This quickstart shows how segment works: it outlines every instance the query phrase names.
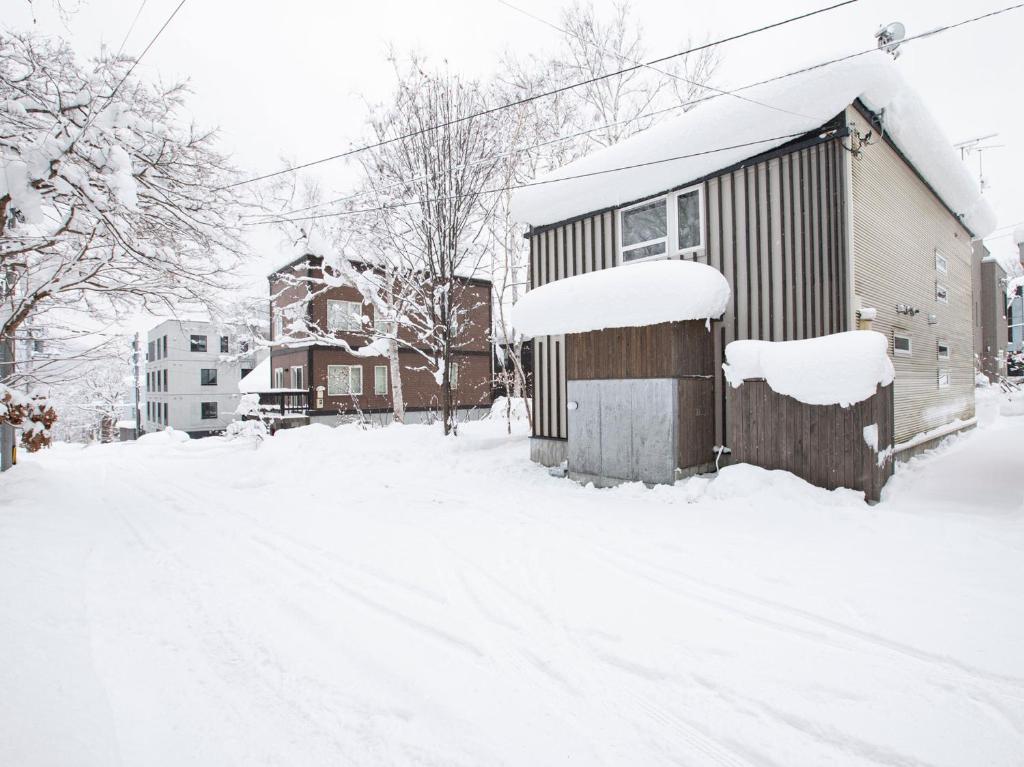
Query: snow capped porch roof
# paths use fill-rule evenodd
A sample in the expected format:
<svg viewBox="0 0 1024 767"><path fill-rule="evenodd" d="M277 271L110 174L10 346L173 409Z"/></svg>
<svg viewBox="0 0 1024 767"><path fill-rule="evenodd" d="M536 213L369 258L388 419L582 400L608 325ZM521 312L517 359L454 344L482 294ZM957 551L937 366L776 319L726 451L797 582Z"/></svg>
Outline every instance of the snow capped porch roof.
<svg viewBox="0 0 1024 767"><path fill-rule="evenodd" d="M945 133L886 53L876 52L728 95L717 96L693 109L612 146L593 153L536 179L542 182L586 174L603 173L516 190L512 198L512 214L517 221L538 227L649 197L699 179L780 146L827 123L858 99L882 118L884 132L946 204L975 236L984 237L995 227L995 217ZM601 172L646 163L656 163L614 172ZM729 145L737 148L713 152Z"/></svg>
<svg viewBox="0 0 1024 767"><path fill-rule="evenodd" d="M730 296L730 288L724 276L714 268L695 261L662 260L631 264L619 268L596 271L552 282L528 292L512 309L511 322L515 329L527 336L556 335L622 327L637 327L667 322L716 318L725 312Z"/></svg>

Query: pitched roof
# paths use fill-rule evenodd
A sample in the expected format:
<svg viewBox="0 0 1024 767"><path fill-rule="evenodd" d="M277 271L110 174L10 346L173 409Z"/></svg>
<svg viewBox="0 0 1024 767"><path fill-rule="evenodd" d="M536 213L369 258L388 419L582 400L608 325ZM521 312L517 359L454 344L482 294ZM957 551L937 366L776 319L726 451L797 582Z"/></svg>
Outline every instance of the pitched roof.
<svg viewBox="0 0 1024 767"><path fill-rule="evenodd" d="M789 77L739 92L743 99L730 95L719 96L610 147L590 154L536 180L544 181L597 173L601 174L519 189L513 194L512 213L517 220L537 227L645 198L707 176L782 145L827 123L857 100L882 117L883 130L947 206L959 216L974 236L985 236L995 227L995 217L946 135L885 53L877 52ZM644 167L612 170L647 163Z"/></svg>

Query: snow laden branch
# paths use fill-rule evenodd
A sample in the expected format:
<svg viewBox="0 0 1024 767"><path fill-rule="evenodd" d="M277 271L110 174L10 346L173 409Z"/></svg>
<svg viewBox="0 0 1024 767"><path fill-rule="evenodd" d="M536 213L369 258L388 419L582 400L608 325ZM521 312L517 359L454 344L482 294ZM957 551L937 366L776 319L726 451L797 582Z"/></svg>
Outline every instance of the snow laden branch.
<svg viewBox="0 0 1024 767"><path fill-rule="evenodd" d="M240 253L235 193L221 189L234 175L224 158L214 150L215 134L189 123L183 114L186 89L182 84L151 86L130 78L114 92L132 62L123 56L104 56L82 65L65 42L30 33L0 33L0 340L13 340L28 327L41 327L48 333L100 332L121 313L142 309L178 312L184 305L205 303L223 286Z"/></svg>

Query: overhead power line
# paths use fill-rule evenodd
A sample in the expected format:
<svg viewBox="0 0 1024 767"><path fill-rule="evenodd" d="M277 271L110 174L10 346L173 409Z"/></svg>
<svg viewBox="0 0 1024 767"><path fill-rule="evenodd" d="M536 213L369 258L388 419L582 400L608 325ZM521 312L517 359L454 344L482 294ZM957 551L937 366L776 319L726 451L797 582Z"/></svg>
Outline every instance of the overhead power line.
<svg viewBox="0 0 1024 767"><path fill-rule="evenodd" d="M858 2L858 0L843 0L835 4L768 24L649 61L632 65L616 71L592 77L582 81L551 89L547 91L456 118L448 121L404 134L357 147L332 155L258 176L238 181L220 188L225 189L268 179L353 155L365 151L454 125L565 92L613 77L621 75L720 45L837 9Z"/></svg>
<svg viewBox="0 0 1024 767"><path fill-rule="evenodd" d="M132 73L136 67L156 42L170 23L185 4L186 0L181 0L174 10L164 22L139 55L137 56L132 64L114 88L109 96L107 97L108 101L113 99L119 89Z"/></svg>

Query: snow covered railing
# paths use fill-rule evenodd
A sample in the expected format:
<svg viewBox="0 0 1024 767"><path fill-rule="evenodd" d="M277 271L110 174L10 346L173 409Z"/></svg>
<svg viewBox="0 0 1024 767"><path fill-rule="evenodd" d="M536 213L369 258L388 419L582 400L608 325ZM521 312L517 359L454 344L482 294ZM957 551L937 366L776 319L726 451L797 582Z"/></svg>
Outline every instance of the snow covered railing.
<svg viewBox="0 0 1024 767"><path fill-rule="evenodd" d="M309 391L302 389L272 389L266 391L256 392L259 397L259 404L262 409L268 412L276 412L281 416L293 414L306 414L309 409Z"/></svg>

